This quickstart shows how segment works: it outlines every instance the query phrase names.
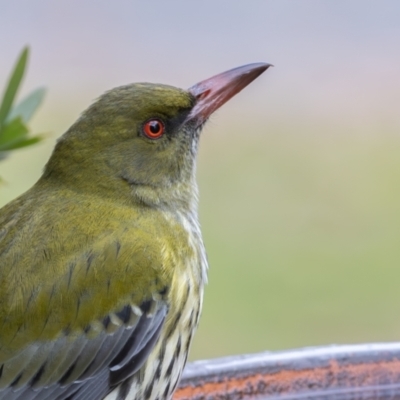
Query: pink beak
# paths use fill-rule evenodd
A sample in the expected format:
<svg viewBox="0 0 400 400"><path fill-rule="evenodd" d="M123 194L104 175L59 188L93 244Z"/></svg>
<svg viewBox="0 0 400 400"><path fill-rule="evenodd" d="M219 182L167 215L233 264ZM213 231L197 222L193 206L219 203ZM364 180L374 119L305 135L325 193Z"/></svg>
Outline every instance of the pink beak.
<svg viewBox="0 0 400 400"><path fill-rule="evenodd" d="M271 64L261 63L253 63L226 71L196 84L187 90L198 100L186 120L195 119L197 127L205 122L210 115L250 83L271 66Z"/></svg>

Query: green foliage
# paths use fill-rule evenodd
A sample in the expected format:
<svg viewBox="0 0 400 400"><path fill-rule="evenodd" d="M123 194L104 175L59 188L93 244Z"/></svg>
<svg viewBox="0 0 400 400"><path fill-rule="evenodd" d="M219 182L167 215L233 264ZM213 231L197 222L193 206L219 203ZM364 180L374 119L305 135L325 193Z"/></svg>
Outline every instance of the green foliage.
<svg viewBox="0 0 400 400"><path fill-rule="evenodd" d="M31 145L38 142L42 139L39 135L29 137L29 129L27 124L34 113L43 100L45 93L45 88L40 88L35 90L19 103L15 106L13 106L15 98L21 83L26 67L29 51L28 47L25 47L22 52L12 72L4 93L0 106L0 161L9 155L10 151Z"/></svg>

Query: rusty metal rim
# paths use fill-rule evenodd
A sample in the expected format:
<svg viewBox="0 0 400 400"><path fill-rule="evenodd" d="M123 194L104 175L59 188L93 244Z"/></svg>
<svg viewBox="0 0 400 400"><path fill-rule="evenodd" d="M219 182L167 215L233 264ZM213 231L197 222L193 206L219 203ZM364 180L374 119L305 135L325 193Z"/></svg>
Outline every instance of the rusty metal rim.
<svg viewBox="0 0 400 400"><path fill-rule="evenodd" d="M190 400L205 399L209 400L224 399L250 399L262 396L270 398L278 397L291 398L299 398L361 392L365 395L379 391L399 392L400 386L400 343L384 343L336 346L309 348L280 352L266 352L257 354L236 356L204 361L198 361L188 364L174 398L178 400Z"/></svg>

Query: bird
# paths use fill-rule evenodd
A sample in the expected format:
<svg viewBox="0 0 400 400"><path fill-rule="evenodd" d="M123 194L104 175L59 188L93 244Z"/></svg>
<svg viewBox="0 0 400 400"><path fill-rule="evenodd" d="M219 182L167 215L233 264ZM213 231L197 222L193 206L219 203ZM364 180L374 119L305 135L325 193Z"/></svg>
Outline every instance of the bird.
<svg viewBox="0 0 400 400"><path fill-rule="evenodd" d="M136 83L115 88L100 96L59 139L41 177L29 190L0 209L0 399L15 400L166 400L172 397L186 362L191 342L199 322L208 270L208 264L198 217L198 187L196 181L196 158L201 130L211 114L271 66L266 63L254 63L232 69L200 82L186 90L162 84Z"/></svg>

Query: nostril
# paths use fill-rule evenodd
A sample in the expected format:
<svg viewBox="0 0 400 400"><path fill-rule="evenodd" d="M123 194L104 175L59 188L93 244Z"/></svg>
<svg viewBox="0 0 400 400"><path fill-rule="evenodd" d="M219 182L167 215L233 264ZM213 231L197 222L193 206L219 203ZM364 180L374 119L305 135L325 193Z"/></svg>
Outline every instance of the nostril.
<svg viewBox="0 0 400 400"><path fill-rule="evenodd" d="M200 100L206 97L210 94L211 90L212 89L207 89L209 90L206 90L197 95L196 98L198 100Z"/></svg>

